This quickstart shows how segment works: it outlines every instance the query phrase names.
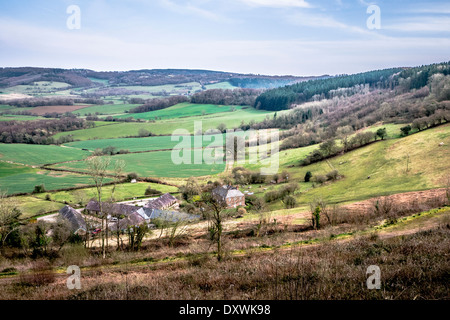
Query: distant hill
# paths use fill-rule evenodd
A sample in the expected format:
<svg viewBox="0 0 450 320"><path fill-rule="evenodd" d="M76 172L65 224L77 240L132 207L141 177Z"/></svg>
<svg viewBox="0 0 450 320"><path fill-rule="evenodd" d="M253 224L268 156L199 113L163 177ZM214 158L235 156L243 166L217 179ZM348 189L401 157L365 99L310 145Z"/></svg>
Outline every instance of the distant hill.
<svg viewBox="0 0 450 320"><path fill-rule="evenodd" d="M151 69L124 71L101 71L101 72L85 69L70 69L48 68L22 67L9 67L7 68L0 68L0 87L9 87L19 85L28 85L38 81L55 81L68 83L74 87L119 86L150 86L170 84L178 84L192 82L197 82L204 86L205 85L221 82L228 82L234 86L244 88L259 88L263 89L272 88L297 83L303 81L327 77L326 75L317 77L277 76L232 73L226 72L206 70L172 69Z"/></svg>
<svg viewBox="0 0 450 320"><path fill-rule="evenodd" d="M344 93L350 95L354 93L359 92L362 87L372 89L386 89L401 86L403 90L408 90L419 89L429 84L433 75L439 73L445 76L450 74L450 62L438 63L410 68L393 68L380 70L376 70L350 75L342 75L334 77L322 77L319 79L312 79L309 81L304 81L282 87L275 88L264 92L255 100L255 108L273 111L289 109L291 106L314 100L328 99L338 94Z"/></svg>

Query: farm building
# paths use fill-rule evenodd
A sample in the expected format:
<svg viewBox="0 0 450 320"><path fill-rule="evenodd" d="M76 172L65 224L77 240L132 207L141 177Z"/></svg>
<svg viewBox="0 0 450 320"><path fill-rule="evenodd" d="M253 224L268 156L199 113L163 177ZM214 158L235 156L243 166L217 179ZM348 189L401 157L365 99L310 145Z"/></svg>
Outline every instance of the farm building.
<svg viewBox="0 0 450 320"><path fill-rule="evenodd" d="M150 200L144 207L152 209L158 209L162 210L171 208L172 207L176 207L178 206L178 202L176 198L170 194L166 193L161 196L155 199Z"/></svg>
<svg viewBox="0 0 450 320"><path fill-rule="evenodd" d="M199 219L201 217L198 215L193 215L181 212L165 210L145 208L146 207L139 209L136 213L140 215L144 220L151 222L155 219L159 219L172 222L185 221L191 221Z"/></svg>
<svg viewBox="0 0 450 320"><path fill-rule="evenodd" d="M72 232L75 234L82 235L86 234L87 230L86 223L81 214L70 206L66 205L66 206L62 208L59 212L60 216L64 219L68 220L70 223Z"/></svg>
<svg viewBox="0 0 450 320"><path fill-rule="evenodd" d="M216 188L212 190L212 194L215 200L223 205L227 208L235 208L238 206L245 206L245 197L243 193L239 191L237 187L227 186L222 186Z"/></svg>
<svg viewBox="0 0 450 320"><path fill-rule="evenodd" d="M128 216L133 213L137 211L138 207L124 204L116 203L114 203L102 202L102 207L103 213L107 213L105 214L113 216L118 216L123 215ZM87 205L85 209L89 214L97 214L97 216L100 212L100 206L98 202L94 200L91 200Z"/></svg>
<svg viewBox="0 0 450 320"><path fill-rule="evenodd" d="M122 219L118 219L117 222L113 222L109 224L109 230L113 231L117 231L118 229L123 231L129 228L130 227L132 227L140 225L145 222L144 218L143 218L135 211L127 216L126 218Z"/></svg>

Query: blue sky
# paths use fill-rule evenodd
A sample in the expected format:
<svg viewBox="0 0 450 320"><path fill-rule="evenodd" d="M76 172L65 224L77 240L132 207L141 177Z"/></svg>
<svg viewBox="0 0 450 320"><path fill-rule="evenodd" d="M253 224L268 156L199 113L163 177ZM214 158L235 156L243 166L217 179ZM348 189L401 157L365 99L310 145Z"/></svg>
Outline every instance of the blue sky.
<svg viewBox="0 0 450 320"><path fill-rule="evenodd" d="M412 66L450 60L450 1L387 1L345 0L316 1L310 0L60 0L0 1L0 66L31 66L73 68L87 68L95 70L121 70L167 68L209 69L234 72L279 75L311 75L352 73L397 66ZM66 24L69 15L65 11L69 5L78 5L81 11L81 29L69 30ZM366 21L372 15L365 11L372 3L380 7L381 29L368 29Z"/></svg>

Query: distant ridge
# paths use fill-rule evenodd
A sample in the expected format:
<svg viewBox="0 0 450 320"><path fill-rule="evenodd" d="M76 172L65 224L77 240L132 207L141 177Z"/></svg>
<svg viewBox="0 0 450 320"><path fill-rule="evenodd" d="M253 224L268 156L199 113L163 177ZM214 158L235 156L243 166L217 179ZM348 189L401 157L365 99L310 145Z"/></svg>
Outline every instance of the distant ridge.
<svg viewBox="0 0 450 320"><path fill-rule="evenodd" d="M243 74L230 72L192 69L148 69L124 71L95 71L87 69L71 69L51 68L29 67L8 67L4 68L0 68L0 87L9 87L17 85L28 85L38 81L55 81L68 83L74 87L90 87L101 86L102 84L91 79L103 80L107 81L106 85L111 86L149 86L169 84L178 84L192 82L197 82L203 85L211 84L219 82L228 82L236 87L247 88L273 88L309 80L329 77L328 75L320 76L307 76L303 77L288 75L280 76L276 76L249 74Z"/></svg>

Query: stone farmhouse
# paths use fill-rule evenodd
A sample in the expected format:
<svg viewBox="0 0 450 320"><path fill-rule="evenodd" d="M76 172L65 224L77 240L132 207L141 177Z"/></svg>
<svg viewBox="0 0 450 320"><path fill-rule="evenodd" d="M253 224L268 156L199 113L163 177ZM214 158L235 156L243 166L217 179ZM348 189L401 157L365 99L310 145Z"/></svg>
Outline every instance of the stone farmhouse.
<svg viewBox="0 0 450 320"><path fill-rule="evenodd" d="M221 186L216 188L212 190L212 195L215 200L220 203L227 208L235 208L239 206L245 206L245 195L240 191L239 191L238 187L233 187L229 185L227 186Z"/></svg>

